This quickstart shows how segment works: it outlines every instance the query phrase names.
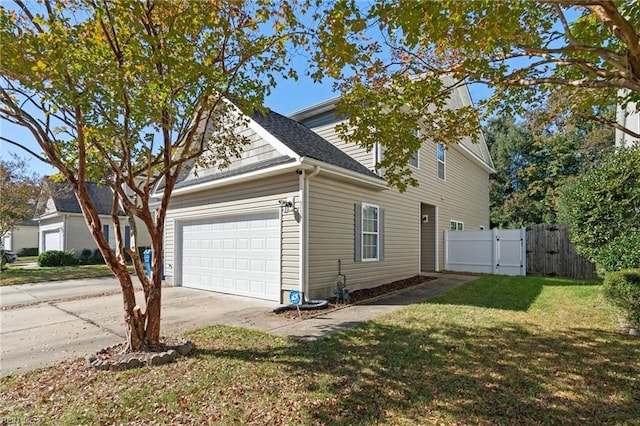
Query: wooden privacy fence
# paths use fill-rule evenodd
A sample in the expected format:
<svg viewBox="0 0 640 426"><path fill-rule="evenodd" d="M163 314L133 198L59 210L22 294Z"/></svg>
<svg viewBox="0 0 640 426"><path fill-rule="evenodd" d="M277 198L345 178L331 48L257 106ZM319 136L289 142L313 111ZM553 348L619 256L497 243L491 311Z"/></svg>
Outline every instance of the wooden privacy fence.
<svg viewBox="0 0 640 426"><path fill-rule="evenodd" d="M568 226L564 225L542 224L526 226L526 262L528 275L549 276L554 276L585 279L597 277L595 265L581 255L577 253L574 246L571 242Z"/></svg>

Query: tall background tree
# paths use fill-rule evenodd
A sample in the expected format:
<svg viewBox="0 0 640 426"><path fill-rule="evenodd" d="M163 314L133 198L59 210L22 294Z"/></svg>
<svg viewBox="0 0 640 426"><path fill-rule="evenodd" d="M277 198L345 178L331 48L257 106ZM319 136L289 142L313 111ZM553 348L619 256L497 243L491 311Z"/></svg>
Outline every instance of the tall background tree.
<svg viewBox="0 0 640 426"><path fill-rule="evenodd" d="M280 75L295 77L295 70L288 65L289 52L303 41L298 18L304 14L293 0L222 1L218 2L112 0L42 0L36 3L16 0L14 4L2 3L0 7L0 34L3 50L0 62L0 116L8 122L27 129L37 142L42 153L30 150L4 131L1 137L4 142L20 146L55 167L76 195L90 231L106 262L120 282L129 347L135 350L158 346L160 333L162 245L166 211L172 191L186 163L193 160L224 165L239 152L246 141L234 131L243 121L238 111L251 112L260 106ZM111 217L114 223L116 247L113 251L103 234L99 215L87 192L87 181L110 186L116 201ZM147 277L135 246L135 236L139 227L145 227L150 236L153 255L151 276ZM145 311L138 306L125 255L131 256L144 291ZM133 247L125 247L119 224L126 220L133 234ZM126 213L125 220L117 213L120 208ZM154 201L152 197L157 190L160 199Z"/></svg>
<svg viewBox="0 0 640 426"><path fill-rule="evenodd" d="M614 148L614 135L613 128L568 114L558 114L554 112L551 119L547 110L535 110L521 117L517 120L508 115L501 115L491 118L484 127L484 134L494 162L495 173L490 177L490 201L492 226L503 227L520 227L528 224L541 223L556 223L558 219L557 210L558 192L571 176L575 176L590 169L595 164L599 164ZM607 112L613 115L613 108Z"/></svg>
<svg viewBox="0 0 640 426"><path fill-rule="evenodd" d="M640 6L638 2L541 0L471 0L467 1L449 0L430 2L379 0L366 9L355 2L345 0L334 3L321 23L316 77L328 75L338 80L337 87L343 95L340 107L349 113L349 125L342 129L344 138L370 149L378 141L387 147L384 164L389 180L401 187L415 183L406 162L420 143L436 142L453 143L478 135L480 114L474 108L449 109L447 100L454 88L462 84L475 83L487 85L492 95L479 106L485 117L499 110L515 116L540 108L552 113L555 105L547 102L550 94L555 94L566 101L557 113L563 113L568 105L571 115L616 127L637 138L637 129L623 128L603 111L613 103L623 105L640 100ZM412 133L421 120L427 125L418 139Z"/></svg>
<svg viewBox="0 0 640 426"><path fill-rule="evenodd" d="M28 163L25 159L15 156L10 159L4 159L0 160L0 242L3 242L2 237L6 235L15 227L27 220L33 219L35 212L35 208L40 189L40 179L37 174L29 172Z"/></svg>

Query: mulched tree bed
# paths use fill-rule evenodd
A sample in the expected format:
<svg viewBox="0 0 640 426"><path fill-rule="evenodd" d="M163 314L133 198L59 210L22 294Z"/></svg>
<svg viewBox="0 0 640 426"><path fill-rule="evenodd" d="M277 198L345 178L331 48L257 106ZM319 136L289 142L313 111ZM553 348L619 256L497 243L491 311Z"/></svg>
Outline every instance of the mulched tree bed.
<svg viewBox="0 0 640 426"><path fill-rule="evenodd" d="M366 301L401 290L413 287L435 279L435 277L421 276L416 276L371 288L355 290L349 293L350 304L360 303ZM325 309L315 310L302 310L299 312L295 309L285 311L276 314L285 318L298 319L300 318L305 319L310 318L327 312L336 309L346 306L345 304L335 304L335 298L331 298L328 305Z"/></svg>
<svg viewBox="0 0 640 426"><path fill-rule="evenodd" d="M162 337L159 346L151 348L147 351L133 352L126 352L126 343L121 343L105 348L93 355L89 355L85 357L87 366L102 370L110 370L119 371L137 368L147 365L161 365L173 362L180 356L184 356L190 353L194 348L193 344L190 340L180 337Z"/></svg>

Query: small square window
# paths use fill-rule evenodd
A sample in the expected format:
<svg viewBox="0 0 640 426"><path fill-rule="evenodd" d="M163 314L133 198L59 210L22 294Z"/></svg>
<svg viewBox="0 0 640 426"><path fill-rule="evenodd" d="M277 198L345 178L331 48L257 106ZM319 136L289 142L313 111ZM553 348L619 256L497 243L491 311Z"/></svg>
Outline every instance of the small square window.
<svg viewBox="0 0 640 426"><path fill-rule="evenodd" d="M460 221L452 220L450 222L450 230L453 231L463 231L464 229L464 223Z"/></svg>

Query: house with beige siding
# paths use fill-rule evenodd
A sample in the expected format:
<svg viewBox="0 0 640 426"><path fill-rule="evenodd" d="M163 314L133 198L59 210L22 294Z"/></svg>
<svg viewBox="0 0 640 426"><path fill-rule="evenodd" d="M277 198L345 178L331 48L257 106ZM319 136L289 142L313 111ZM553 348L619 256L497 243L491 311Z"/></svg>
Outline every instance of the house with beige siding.
<svg viewBox="0 0 640 426"><path fill-rule="evenodd" d="M66 184L47 181L45 195L40 201L37 210L39 214L37 219L39 224L38 229L39 253L54 250L73 251L78 257L83 249L96 250L97 246L90 232L78 202L72 190ZM106 186L100 186L91 182L87 182L87 190L100 215L103 232L111 247L115 248L115 241L114 224L111 216L114 200L114 196L111 189ZM138 227L137 247L150 246L150 239L148 233L144 232L143 227ZM125 246L131 246L131 230L124 219L120 224L122 234L125 241Z"/></svg>
<svg viewBox="0 0 640 426"><path fill-rule="evenodd" d="M38 247L38 222L34 220L27 220L15 226L2 237L2 247L6 250L14 251L16 254L20 254L25 249L30 249Z"/></svg>
<svg viewBox="0 0 640 426"><path fill-rule="evenodd" d="M479 144L466 141L446 147L424 143L412 160L412 169L420 185L403 193L387 186L384 175L375 170L375 156L385 152L370 153L357 146L345 144L337 135L335 126L342 121L335 115L334 99L285 117L275 112L255 113L241 130L250 141L241 154L228 168L193 169L175 186L167 214L165 238L165 272L167 281L175 285L284 302L290 290L300 290L308 300L332 297L342 273L349 291L376 286L429 271L442 271L444 263L444 230L483 229L489 227L489 174L493 171L491 158L481 135ZM452 107L471 103L466 87L452 94Z"/></svg>

